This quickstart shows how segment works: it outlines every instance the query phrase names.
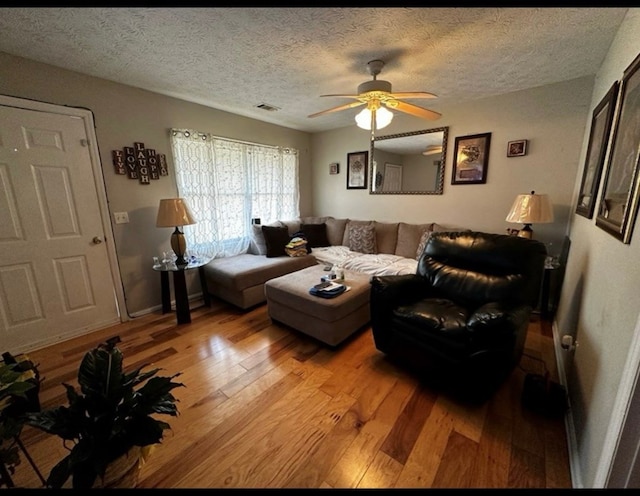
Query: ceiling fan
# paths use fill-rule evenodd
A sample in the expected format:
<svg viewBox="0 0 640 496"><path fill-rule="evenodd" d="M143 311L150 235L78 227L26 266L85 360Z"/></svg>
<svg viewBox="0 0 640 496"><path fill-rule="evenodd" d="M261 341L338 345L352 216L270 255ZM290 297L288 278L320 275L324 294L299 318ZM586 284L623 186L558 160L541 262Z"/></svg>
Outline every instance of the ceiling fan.
<svg viewBox="0 0 640 496"><path fill-rule="evenodd" d="M352 98L358 101L345 104L309 115L310 118L367 104L366 108L356 115L356 121L358 126L364 129L381 129L391 122L393 115L387 108L401 111L424 119L435 120L441 117L440 113L411 104L401 100L408 98L436 98L435 94L424 92L403 92L393 93L391 83L387 81L377 79L377 75L381 72L384 65L383 60L373 60L367 63L369 73L373 76L373 80L364 82L358 86L357 94L337 94L321 95L321 97L331 97Z"/></svg>

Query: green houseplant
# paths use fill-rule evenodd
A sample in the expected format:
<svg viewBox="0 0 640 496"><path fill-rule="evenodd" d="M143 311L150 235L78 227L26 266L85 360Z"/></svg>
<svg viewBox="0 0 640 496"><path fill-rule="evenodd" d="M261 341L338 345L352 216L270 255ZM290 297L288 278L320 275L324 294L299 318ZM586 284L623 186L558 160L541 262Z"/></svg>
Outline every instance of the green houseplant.
<svg viewBox="0 0 640 496"><path fill-rule="evenodd" d="M39 374L36 366L24 355L18 360L9 353L4 353L0 362L0 480L11 488L12 484L11 477L15 471L15 467L20 464L20 456L18 448L18 439L24 424L24 414L28 411L36 411L40 408L38 399L39 383Z"/></svg>
<svg viewBox="0 0 640 496"><path fill-rule="evenodd" d="M47 486L60 489L71 476L73 488L89 488L99 486L118 486L127 474L116 475L113 482L105 482L105 474L110 467L127 458L133 459L134 464L129 463L127 471L135 470L133 481L127 476L129 486L134 486L137 481L138 459L142 450L160 442L169 424L155 418L154 414L178 415L176 399L170 391L185 384L172 381L181 373L166 377L157 377L158 368L142 373L144 365L128 373L123 371L123 355L116 345L121 340L116 336L86 353L79 366L78 375L79 393L72 385L64 384L69 406L60 406L27 415L26 423L60 437L70 452L53 467L47 479ZM74 441L71 449L67 446L66 441Z"/></svg>

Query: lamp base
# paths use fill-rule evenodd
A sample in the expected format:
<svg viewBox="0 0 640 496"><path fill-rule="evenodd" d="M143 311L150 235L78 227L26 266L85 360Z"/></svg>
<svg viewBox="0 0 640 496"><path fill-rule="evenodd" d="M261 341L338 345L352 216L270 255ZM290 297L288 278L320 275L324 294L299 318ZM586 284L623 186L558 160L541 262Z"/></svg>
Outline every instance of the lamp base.
<svg viewBox="0 0 640 496"><path fill-rule="evenodd" d="M522 238L532 239L533 237L533 231L531 228L531 224L525 224L523 228L518 232L518 237L524 237Z"/></svg>
<svg viewBox="0 0 640 496"><path fill-rule="evenodd" d="M176 255L177 258L175 262L177 266L187 265L189 263L185 260L184 255L186 251L186 241L183 234L176 225L174 232L173 232L171 236L170 242L172 249Z"/></svg>

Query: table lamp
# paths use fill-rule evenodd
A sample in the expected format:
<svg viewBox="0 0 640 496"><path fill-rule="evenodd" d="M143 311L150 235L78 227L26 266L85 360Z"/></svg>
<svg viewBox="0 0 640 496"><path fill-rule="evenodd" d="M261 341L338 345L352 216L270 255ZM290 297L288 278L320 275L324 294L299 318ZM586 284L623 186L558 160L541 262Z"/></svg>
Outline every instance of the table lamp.
<svg viewBox="0 0 640 496"><path fill-rule="evenodd" d="M553 222L553 209L548 195L544 194L536 194L533 190L530 194L523 194L517 196L506 218L506 222L521 223L525 226L518 232L518 236L531 239L533 236L532 224Z"/></svg>
<svg viewBox="0 0 640 496"><path fill-rule="evenodd" d="M177 258L176 265L187 265L184 255L186 251L186 243L183 232L179 229L180 226L196 224L196 221L184 199L180 198L170 198L168 199L161 199L160 201L156 224L157 227L175 227L170 240L171 246Z"/></svg>

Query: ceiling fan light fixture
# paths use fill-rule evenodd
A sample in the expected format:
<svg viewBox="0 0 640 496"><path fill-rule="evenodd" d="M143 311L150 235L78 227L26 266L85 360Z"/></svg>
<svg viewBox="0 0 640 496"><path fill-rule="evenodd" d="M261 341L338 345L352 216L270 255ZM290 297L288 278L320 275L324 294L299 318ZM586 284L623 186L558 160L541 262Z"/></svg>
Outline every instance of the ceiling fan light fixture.
<svg viewBox="0 0 640 496"><path fill-rule="evenodd" d="M389 125L393 118L393 113L383 107L379 107L378 109L373 111L375 118L375 129L381 129ZM372 120L371 116L372 112L369 108L365 108L355 116L355 119L358 127L366 130L370 130Z"/></svg>

